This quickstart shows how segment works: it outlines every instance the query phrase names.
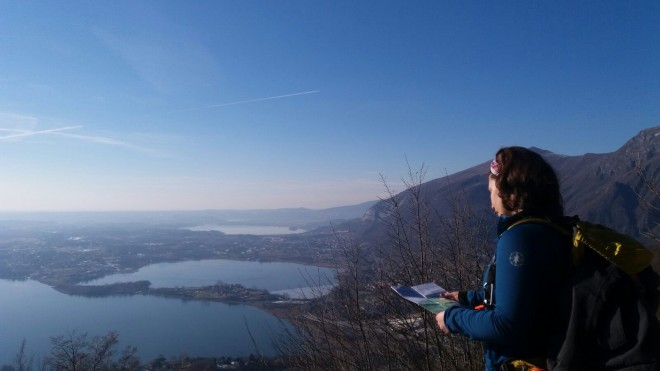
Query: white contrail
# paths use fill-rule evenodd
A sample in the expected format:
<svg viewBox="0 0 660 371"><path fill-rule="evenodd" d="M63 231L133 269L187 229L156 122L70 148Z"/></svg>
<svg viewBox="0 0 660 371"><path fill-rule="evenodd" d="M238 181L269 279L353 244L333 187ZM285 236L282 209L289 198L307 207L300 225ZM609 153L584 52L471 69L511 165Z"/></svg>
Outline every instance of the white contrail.
<svg viewBox="0 0 660 371"><path fill-rule="evenodd" d="M17 132L19 133L2 136L1 135L0 140L10 139L19 137L23 137L50 133L74 129L82 127L83 126L69 126L65 127L53 129L51 129L36 131L27 131L7 129L2 129L2 131L10 131Z"/></svg>
<svg viewBox="0 0 660 371"><path fill-rule="evenodd" d="M218 104L200 107L184 109L179 110L170 112L171 113L175 113L189 111L205 109L221 107L250 103L284 98L302 95L312 94L321 92L317 90L309 91L282 95L267 97L253 99L234 102Z"/></svg>
<svg viewBox="0 0 660 371"><path fill-rule="evenodd" d="M126 142L111 138L106 137L94 136L90 136L57 132L56 135L69 138L100 144L113 146L126 148L154 155L164 156L161 152L145 147Z"/></svg>
<svg viewBox="0 0 660 371"><path fill-rule="evenodd" d="M5 140L43 134L50 134L63 137L106 145L128 148L150 154L163 156L160 152L126 142L106 137L81 135L77 134L65 133L63 131L80 128L84 126L81 125L77 126L70 126L36 131L20 129L0 128L0 132L9 132L14 133L0 137L0 141Z"/></svg>
<svg viewBox="0 0 660 371"><path fill-rule="evenodd" d="M315 90L316 91L311 91L289 94L276 96L247 100L235 102L220 104L207 106L202 108L210 108L227 106L248 103L263 101L268 100L277 99L295 96L302 95L318 93L321 91Z"/></svg>

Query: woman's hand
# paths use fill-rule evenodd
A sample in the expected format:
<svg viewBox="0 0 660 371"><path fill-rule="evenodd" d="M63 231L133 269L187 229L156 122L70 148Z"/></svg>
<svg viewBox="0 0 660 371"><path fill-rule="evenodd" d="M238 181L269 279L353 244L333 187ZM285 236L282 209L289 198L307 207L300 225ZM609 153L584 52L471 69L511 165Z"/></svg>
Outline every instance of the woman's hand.
<svg viewBox="0 0 660 371"><path fill-rule="evenodd" d="M442 295L443 298L446 298L451 300L458 301L459 299L459 292L457 291L453 291L451 292L446 292L443 294Z"/></svg>
<svg viewBox="0 0 660 371"><path fill-rule="evenodd" d="M444 334L450 334L450 330L446 327L444 320L444 310L436 315L436 320L438 324L439 327Z"/></svg>

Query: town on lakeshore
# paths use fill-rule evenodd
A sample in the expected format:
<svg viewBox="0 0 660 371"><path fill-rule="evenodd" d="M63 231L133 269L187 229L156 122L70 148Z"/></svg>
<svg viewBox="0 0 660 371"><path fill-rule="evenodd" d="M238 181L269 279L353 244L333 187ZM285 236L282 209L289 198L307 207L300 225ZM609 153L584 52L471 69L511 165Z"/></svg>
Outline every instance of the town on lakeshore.
<svg viewBox="0 0 660 371"><path fill-rule="evenodd" d="M65 294L97 297L115 295L152 295L189 300L204 300L248 304L275 311L278 303L297 303L285 294L274 294L262 289L246 288L238 284L219 283L214 285L198 287L153 288L148 281L128 282L98 285L84 283L109 275L134 272L140 268L151 264L192 260L219 259L266 262L288 262L319 266L332 267L338 231L276 235L230 235L215 231L193 231L189 229L172 227L116 224L75 226L32 222L22 222L14 226L4 223L3 238L0 242L0 279L24 280L31 279L50 286Z"/></svg>

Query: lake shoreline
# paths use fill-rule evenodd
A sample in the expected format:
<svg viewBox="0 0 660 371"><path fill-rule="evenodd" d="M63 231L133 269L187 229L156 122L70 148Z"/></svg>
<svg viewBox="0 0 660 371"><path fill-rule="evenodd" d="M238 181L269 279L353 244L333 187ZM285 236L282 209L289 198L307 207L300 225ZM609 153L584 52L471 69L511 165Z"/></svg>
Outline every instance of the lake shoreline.
<svg viewBox="0 0 660 371"><path fill-rule="evenodd" d="M129 275L109 275L107 283L93 283L62 279L79 276L66 269L45 277L33 276L20 280L0 280L7 306L2 309L13 321L5 322L3 332L11 335L4 339L7 345L0 348L0 363L10 361L22 339L27 339L30 353L40 358L49 353L50 337L74 331L96 335L115 330L122 337L121 344L136 346L142 359L148 360L163 354L170 356L184 353L199 356L244 356L253 352L255 340L262 355L277 354L269 339L291 329L298 314L305 309L312 295L299 286L319 284L334 276L334 270L288 262L275 263L225 259L192 259L169 263L154 263L151 268L139 269ZM40 308L48 308L47 316ZM163 339L178 339L174 343ZM319 292L314 286L310 291Z"/></svg>
<svg viewBox="0 0 660 371"><path fill-rule="evenodd" d="M265 311L280 319L290 319L293 309L307 303L310 299L292 299L285 295L273 294L267 290L246 288L239 284L220 284L197 287L152 288L150 281L136 281L134 282L124 282L101 285L60 285L51 287L57 291L66 295L96 298L115 296L149 295L185 301L201 301L220 302L231 305L249 305Z"/></svg>

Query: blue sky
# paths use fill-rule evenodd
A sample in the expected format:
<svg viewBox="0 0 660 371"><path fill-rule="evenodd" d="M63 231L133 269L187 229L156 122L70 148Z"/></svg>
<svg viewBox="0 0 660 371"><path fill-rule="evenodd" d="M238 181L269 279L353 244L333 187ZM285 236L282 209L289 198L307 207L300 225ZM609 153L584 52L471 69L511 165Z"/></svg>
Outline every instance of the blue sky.
<svg viewBox="0 0 660 371"><path fill-rule="evenodd" d="M248 1L71 1L1 1L0 11L0 211L157 210L238 209L294 207L325 208L373 200L384 194L380 174L398 191L410 165L416 170L424 164L428 181L487 161L499 147L507 145L535 146L566 155L612 152L641 130L660 124L660 2L654 1Z"/></svg>

